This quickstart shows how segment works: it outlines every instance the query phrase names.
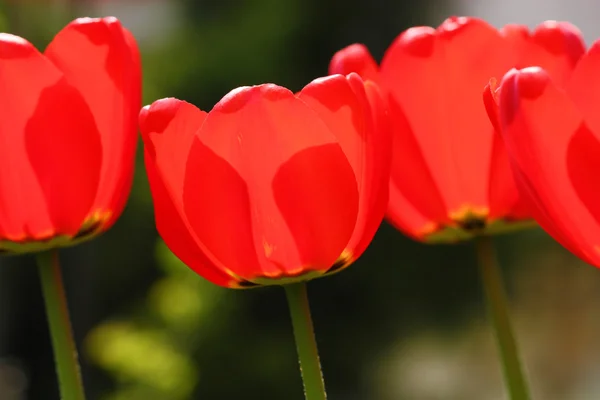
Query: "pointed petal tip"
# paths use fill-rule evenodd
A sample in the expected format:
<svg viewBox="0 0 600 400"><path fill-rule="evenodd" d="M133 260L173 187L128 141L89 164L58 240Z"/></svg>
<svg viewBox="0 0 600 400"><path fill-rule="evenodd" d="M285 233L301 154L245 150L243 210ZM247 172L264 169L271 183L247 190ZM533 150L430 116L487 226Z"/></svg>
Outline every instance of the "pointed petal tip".
<svg viewBox="0 0 600 400"><path fill-rule="evenodd" d="M498 81L495 77L491 77L489 81L486 85L485 88L490 91L496 101L497 99L497 95L499 87Z"/></svg>
<svg viewBox="0 0 600 400"><path fill-rule="evenodd" d="M528 67L520 70L512 69L506 73L502 81L500 92L499 108L500 118L503 125L510 124L513 120L516 113L520 105L520 100L525 99L534 100L543 94L551 79L547 72L539 67Z"/></svg>
<svg viewBox="0 0 600 400"><path fill-rule="evenodd" d="M329 65L329 74L340 74L345 75L350 72L362 70L366 64L368 64L371 58L371 54L365 45L361 43L354 43L336 52L332 58Z"/></svg>
<svg viewBox="0 0 600 400"><path fill-rule="evenodd" d="M58 37L63 32L68 31L72 29L86 35L92 42L97 44L105 42L110 36L109 32L124 30L119 20L115 17L92 18L90 17L81 17L72 21L68 24L59 32Z"/></svg>
<svg viewBox="0 0 600 400"><path fill-rule="evenodd" d="M274 101L286 98L293 96L293 93L287 88L270 83L266 83L260 85L239 87L232 90L227 94L213 107L213 111L229 114L238 111L251 101L261 98Z"/></svg>
<svg viewBox="0 0 600 400"><path fill-rule="evenodd" d="M1 34L0 32L0 42L9 44L20 45L29 45L29 42L25 39L16 35L2 32Z"/></svg>
<svg viewBox="0 0 600 400"><path fill-rule="evenodd" d="M511 36L521 36L525 38L529 37L530 33L529 28L525 25L520 24L516 24L510 23L512 24L507 24L501 28L499 31L501 35L510 37Z"/></svg>
<svg viewBox="0 0 600 400"><path fill-rule="evenodd" d="M75 40L72 33L75 32L84 36L88 39L90 43L97 46L102 45L109 46L110 52L114 52L122 57L121 50L117 50L123 42L129 50L133 52L133 58L139 58L139 50L137 47L137 43L130 31L125 28L117 18L111 17L96 18L84 17L75 19L65 26L55 37L53 41L49 44L44 53L51 58L53 54L57 51L61 54L60 47L56 42L62 43L66 40L70 41Z"/></svg>
<svg viewBox="0 0 600 400"><path fill-rule="evenodd" d="M345 80L346 79L350 82L354 82L362 84L369 80L368 79L361 77L358 73L352 72L351 72L345 76Z"/></svg>
<svg viewBox="0 0 600 400"><path fill-rule="evenodd" d="M544 91L551 79L548 73L543 69L539 67L529 67L518 71L515 75L515 82L518 87L519 94L524 98L533 99L540 97Z"/></svg>
<svg viewBox="0 0 600 400"><path fill-rule="evenodd" d="M299 95L306 90L311 90L316 86L327 86L341 84L346 84L362 86L366 81L358 74L354 72L351 72L346 75L342 74L334 74L322 77L317 78L312 81L303 88L298 95Z"/></svg>
<svg viewBox="0 0 600 400"><path fill-rule="evenodd" d="M347 77L342 74L336 73L335 74L331 74L327 76L321 77L316 78L304 87L301 91L308 87L312 85L320 85L327 84L330 82L334 81L338 81L341 79L347 79L345 78Z"/></svg>
<svg viewBox="0 0 600 400"><path fill-rule="evenodd" d="M376 80L378 74L379 68L368 49L364 44L355 43L344 48L335 53L330 62L329 67L329 74L336 74L347 75L353 72L358 74L363 78Z"/></svg>
<svg viewBox="0 0 600 400"><path fill-rule="evenodd" d="M497 79L493 76L486 85L484 89L483 96L484 105L489 119L493 126L496 132L500 132L501 128L499 121L498 109L499 101L499 85Z"/></svg>
<svg viewBox="0 0 600 400"><path fill-rule="evenodd" d="M120 21L116 17L112 16L108 16L106 17L79 17L72 21L69 25L77 25L82 26L80 25L101 24L105 24L107 25L116 24L120 25Z"/></svg>
<svg viewBox="0 0 600 400"><path fill-rule="evenodd" d="M435 31L440 37L447 39L451 39L458 34L462 34L465 30L471 27L475 27L479 26L488 29L496 30L491 25L484 20L479 18L468 16L451 16L442 22Z"/></svg>
<svg viewBox="0 0 600 400"><path fill-rule="evenodd" d="M437 30L440 33L452 33L477 20L477 19L465 16L450 16L440 24Z"/></svg>
<svg viewBox="0 0 600 400"><path fill-rule="evenodd" d="M579 59L586 51L586 46L581 31L574 25L568 22L551 20L543 22L535 28L532 34L532 38L549 52L555 54L560 54L567 53L572 64L575 65Z"/></svg>
<svg viewBox="0 0 600 400"><path fill-rule="evenodd" d="M28 56L32 53L36 51L35 47L31 43L25 39L21 37L8 33L0 33L0 59L23 58Z"/></svg>
<svg viewBox="0 0 600 400"><path fill-rule="evenodd" d="M140 110L138 121L140 130L143 136L151 133L162 133L166 128L177 112L179 108L184 101L173 98L164 98L155 101L151 105L147 105Z"/></svg>
<svg viewBox="0 0 600 400"><path fill-rule="evenodd" d="M587 50L588 54L596 53L600 52L600 39L597 39L597 40L593 42L589 49Z"/></svg>
<svg viewBox="0 0 600 400"><path fill-rule="evenodd" d="M583 42L581 30L576 26L568 21L546 20L535 27L533 34L535 35L554 34L559 33L563 35L569 35L578 38Z"/></svg>
<svg viewBox="0 0 600 400"><path fill-rule="evenodd" d="M95 44L99 44L109 40L109 43L117 38L119 40L124 40L127 46L133 53L134 62L138 64L137 69L141 69L139 65L140 61L139 50L137 42L133 34L123 25L119 19L113 16L98 18L82 17L74 20L65 27L61 32L70 29L77 31L84 34ZM116 32L121 32L123 36L115 35Z"/></svg>
<svg viewBox="0 0 600 400"><path fill-rule="evenodd" d="M353 60L362 60L365 55L370 55L368 48L364 44L360 43L354 43L343 48L335 53L332 59L332 64L336 60L340 61Z"/></svg>
<svg viewBox="0 0 600 400"><path fill-rule="evenodd" d="M151 106L152 105L146 105L145 107L144 105L140 111L140 116L143 113L147 113L149 110Z"/></svg>
<svg viewBox="0 0 600 400"><path fill-rule="evenodd" d="M430 27L421 26L419 27L413 27L408 29L402 33L400 35L390 47L386 53L390 52L392 48L400 47L405 49L411 55L424 58L428 57L433 53L435 41L436 31L434 28Z"/></svg>
<svg viewBox="0 0 600 400"><path fill-rule="evenodd" d="M501 86L503 86L504 82L505 82L510 79L521 70L517 69L518 68L512 68L508 70L502 78L500 85Z"/></svg>
<svg viewBox="0 0 600 400"><path fill-rule="evenodd" d="M138 117L138 125L140 130L143 136L147 131L148 129L147 119L148 120L151 108L151 105L145 105L140 111Z"/></svg>
<svg viewBox="0 0 600 400"><path fill-rule="evenodd" d="M543 68L535 66L519 69L513 68L506 73L503 78L499 90L503 91L505 87L511 87L507 90L513 90L521 97L535 99L541 95L551 79L548 73Z"/></svg>

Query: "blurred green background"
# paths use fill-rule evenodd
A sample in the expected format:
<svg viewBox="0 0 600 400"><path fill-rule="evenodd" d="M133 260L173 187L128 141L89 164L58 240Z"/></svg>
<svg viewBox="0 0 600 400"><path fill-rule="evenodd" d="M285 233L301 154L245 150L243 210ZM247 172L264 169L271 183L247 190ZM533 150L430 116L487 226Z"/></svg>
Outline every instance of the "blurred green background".
<svg viewBox="0 0 600 400"><path fill-rule="evenodd" d="M219 288L198 277L173 256L158 237L154 227L152 203L139 150L136 177L127 209L113 229L94 241L62 251L65 280L89 400L176 400L195 399L302 400L303 394L284 291L277 287L240 291ZM473 245L429 246L412 242L384 223L366 254L345 272L309 283L309 292L329 397L334 400L499 400L504 398L501 374L479 284ZM0 30L25 36L41 50L72 17L115 15L137 36L142 53L144 70L144 104L168 95L184 99L206 110L236 86L273 82L297 90L314 78L325 75L332 53L353 42L366 43L378 60L397 34L411 25L437 25L454 10L441 0L420 2L292 0L141 0L25 2L0 3ZM514 323L536 398L547 400L600 399L600 279L599 271L578 261L538 229L496 238L512 303ZM52 356L37 274L32 256L0 258L0 400L58 400Z"/></svg>

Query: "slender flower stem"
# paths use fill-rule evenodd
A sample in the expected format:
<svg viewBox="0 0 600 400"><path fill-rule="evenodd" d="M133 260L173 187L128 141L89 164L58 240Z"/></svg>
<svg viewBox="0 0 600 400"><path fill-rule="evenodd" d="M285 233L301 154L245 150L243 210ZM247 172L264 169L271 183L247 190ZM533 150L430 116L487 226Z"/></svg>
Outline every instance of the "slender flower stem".
<svg viewBox="0 0 600 400"><path fill-rule="evenodd" d="M500 269L497 262L494 246L491 237L482 237L477 240L476 245L481 277L487 300L489 312L491 317L500 354L505 382L511 400L530 400L529 391L520 360L516 341L514 336L509 317L508 303L504 291Z"/></svg>
<svg viewBox="0 0 600 400"><path fill-rule="evenodd" d="M306 283L297 283L284 286L290 311L295 339L304 386L306 400L325 400L327 398L320 364L318 352L310 310L306 287Z"/></svg>
<svg viewBox="0 0 600 400"><path fill-rule="evenodd" d="M69 314L61 273L57 249L39 254L37 258L42 289L52 342L61 396L61 400L84 400L85 396L83 387L75 342L73 337Z"/></svg>

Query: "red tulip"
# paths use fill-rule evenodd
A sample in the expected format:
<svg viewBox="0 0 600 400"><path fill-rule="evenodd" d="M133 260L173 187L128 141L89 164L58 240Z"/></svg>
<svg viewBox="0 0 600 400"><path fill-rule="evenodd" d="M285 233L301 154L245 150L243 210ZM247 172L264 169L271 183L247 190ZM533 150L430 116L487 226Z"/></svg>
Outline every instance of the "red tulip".
<svg viewBox="0 0 600 400"><path fill-rule="evenodd" d="M486 97L486 103L501 132L522 197L527 201L535 218L545 230L572 252L593 265L600 266L600 198L598 190L598 178L600 170L600 42L598 40L580 60L570 78L565 81L556 80L550 72L537 67L510 71L504 77L496 96L497 104L489 91Z"/></svg>
<svg viewBox="0 0 600 400"><path fill-rule="evenodd" d="M140 126L145 145L145 160L154 203L158 231L172 251L185 263L205 278L219 285L237 288L265 284L278 284L309 279L344 268L363 253L383 219L387 202L391 137L386 126L385 107L375 85L352 74L346 77L339 75L315 80L295 95L287 89L271 84L239 88L228 93L208 114L186 102L171 98L159 100L143 109L140 115Z"/></svg>
<svg viewBox="0 0 600 400"><path fill-rule="evenodd" d="M375 80L386 94L391 113L394 139L390 187L390 200L387 215L391 223L415 239L431 242L466 239L478 234L498 233L530 223L530 216L519 196L501 139L495 135L481 99L481 91L491 77L501 76L513 66L543 65L559 80L566 80L585 48L579 31L569 23L544 22L531 33L523 26L510 25L498 30L478 18L449 18L436 29L429 27L413 27L400 34L386 52L379 67L364 46L356 44L339 51L330 63L330 73L358 72L365 78Z"/></svg>
<svg viewBox="0 0 600 400"><path fill-rule="evenodd" d="M91 237L109 228L123 209L132 181L136 140L136 115L140 105L140 60L134 37L114 18L92 19L84 18L75 20L58 33L43 54L26 40L10 34L0 33L0 84L2 88L0 130L0 251L25 252L72 244Z"/></svg>

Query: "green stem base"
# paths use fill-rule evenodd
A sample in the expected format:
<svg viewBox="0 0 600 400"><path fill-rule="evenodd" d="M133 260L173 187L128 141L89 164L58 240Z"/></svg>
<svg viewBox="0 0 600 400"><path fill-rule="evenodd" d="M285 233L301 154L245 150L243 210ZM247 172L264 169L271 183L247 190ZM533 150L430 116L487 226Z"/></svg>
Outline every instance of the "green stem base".
<svg viewBox="0 0 600 400"><path fill-rule="evenodd" d="M482 237L477 240L476 245L482 283L485 293L498 347L500 354L505 382L511 400L530 400L529 391L519 357L518 349L511 325L509 316L508 303L504 291L500 269L497 263L494 246L490 237Z"/></svg>
<svg viewBox="0 0 600 400"><path fill-rule="evenodd" d="M38 254L37 258L42 289L53 347L61 397L61 400L85 400L85 396L79 366L77 352L72 332L67 302L63 285L57 249Z"/></svg>
<svg viewBox="0 0 600 400"><path fill-rule="evenodd" d="M325 400L327 398L320 364L318 352L306 289L306 284L303 282L284 286L290 311L302 377L304 382L305 400Z"/></svg>

